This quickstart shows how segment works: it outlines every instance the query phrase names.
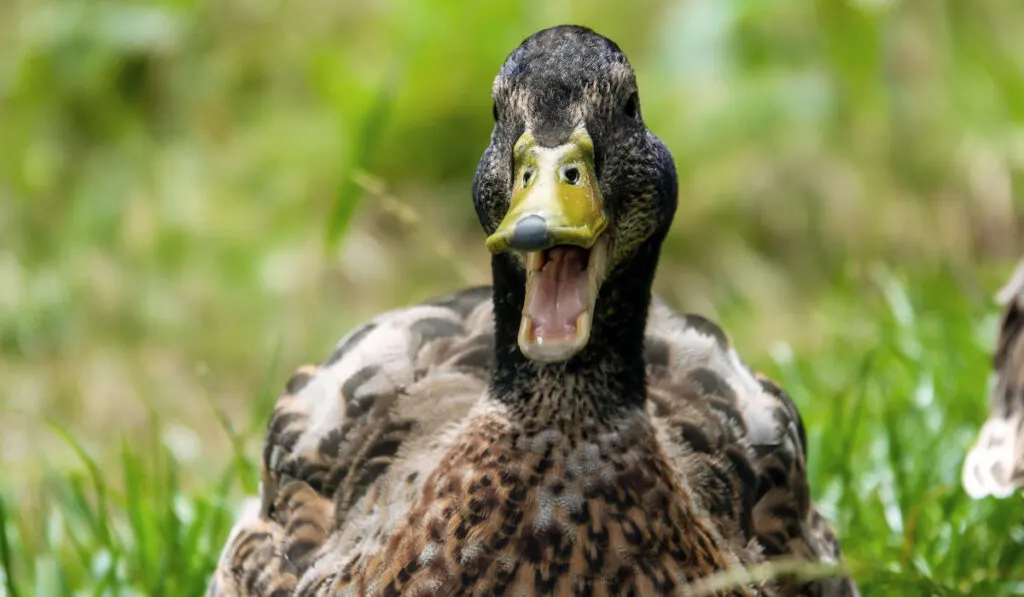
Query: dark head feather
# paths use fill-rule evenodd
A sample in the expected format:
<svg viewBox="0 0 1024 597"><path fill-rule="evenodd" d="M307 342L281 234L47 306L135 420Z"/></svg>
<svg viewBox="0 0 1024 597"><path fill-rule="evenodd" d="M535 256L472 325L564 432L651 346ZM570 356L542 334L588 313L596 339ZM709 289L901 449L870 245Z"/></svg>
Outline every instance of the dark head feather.
<svg viewBox="0 0 1024 597"><path fill-rule="evenodd" d="M484 231L492 235L508 209L512 186L513 145L528 128L540 145L552 147L565 143L572 131L582 124L593 141L597 176L611 223L610 270L599 295L590 344L566 366L612 359L617 368L631 369L641 393L643 388L642 338L651 285L661 244L673 218L677 203L677 182L675 166L667 147L643 123L634 71L618 45L586 27L567 25L543 30L526 39L506 59L494 81L492 93L496 120L489 144L480 160L473 186L474 203ZM511 366L525 359L514 346L524 295L524 272L520 262L506 253L493 258L499 363L506 358Z"/></svg>

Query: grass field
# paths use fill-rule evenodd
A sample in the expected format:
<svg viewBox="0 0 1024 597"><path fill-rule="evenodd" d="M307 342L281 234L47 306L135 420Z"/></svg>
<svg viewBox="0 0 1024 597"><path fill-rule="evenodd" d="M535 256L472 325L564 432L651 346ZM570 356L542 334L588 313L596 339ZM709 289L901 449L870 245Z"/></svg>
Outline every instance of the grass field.
<svg viewBox="0 0 1024 597"><path fill-rule="evenodd" d="M0 577L0 596L201 594L241 496L256 489L255 461L269 408L294 367L323 358L346 330L374 313L487 279L487 254L470 206L469 182L490 128L489 82L507 53L530 32L561 21L586 23L618 41L637 68L645 119L672 149L680 173L680 210L666 246L655 290L676 306L718 320L748 362L777 379L796 400L807 422L813 493L837 528L864 595L1007 595L1024 593L1024 505L1020 499L969 501L959 486L960 464L986 411L985 389L998 309L991 300L1019 255L1023 204L1017 197L1024 170L1024 6L1017 1L665 0L503 3L408 0L398 3L248 0L205 5L179 0L132 2L16 0L0 6Z"/></svg>

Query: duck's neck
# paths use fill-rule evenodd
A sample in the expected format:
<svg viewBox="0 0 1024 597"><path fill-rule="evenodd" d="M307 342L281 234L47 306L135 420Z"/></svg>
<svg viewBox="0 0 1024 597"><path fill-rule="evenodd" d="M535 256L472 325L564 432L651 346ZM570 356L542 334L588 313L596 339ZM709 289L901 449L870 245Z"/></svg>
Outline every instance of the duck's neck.
<svg viewBox="0 0 1024 597"><path fill-rule="evenodd" d="M573 418L584 410L605 418L627 409L642 408L646 399L646 378L644 352L644 333L657 257L657 250L644 250L626 267L616 268L602 285L596 306L590 338L584 350L564 363L541 363L527 359L518 347L517 339L525 295L525 284L520 271L507 257L497 256L492 259L496 345L496 368L491 387L491 394L517 411L524 407L535 417L543 410L547 418Z"/></svg>

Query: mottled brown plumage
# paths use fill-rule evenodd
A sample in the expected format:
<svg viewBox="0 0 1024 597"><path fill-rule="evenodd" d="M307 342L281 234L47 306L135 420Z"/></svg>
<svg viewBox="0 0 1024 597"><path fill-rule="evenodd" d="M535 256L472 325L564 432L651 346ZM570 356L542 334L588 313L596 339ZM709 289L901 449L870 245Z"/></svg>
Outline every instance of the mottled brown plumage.
<svg viewBox="0 0 1024 597"><path fill-rule="evenodd" d="M1024 332L1024 260L1022 260L1006 285L999 293L997 298L1004 308L992 363L993 367L989 385L989 417L983 425L976 441L969 451L963 466L962 483L968 494L975 499L991 496L1003 498L1011 496L1024 485Z"/></svg>
<svg viewBox="0 0 1024 597"><path fill-rule="evenodd" d="M805 474L804 430L794 404L776 384L748 371L717 326L698 316L681 316L659 302L652 307L646 337L649 404L644 411L603 421L592 405L574 402L568 410L539 396L521 420L486 396L494 338L489 288L461 292L427 304L386 313L348 335L320 368L300 370L290 381L273 414L266 438L261 506L240 519L213 581L210 595L273 595L275 590L308 594L405 594L508 594L524 594L595 595L627 594L628 581L636 582L633 595L662 595L685 578L768 557L798 556L813 561L840 561L839 545L810 500ZM828 581L805 587L805 594L853 595L847 581Z"/></svg>
<svg viewBox="0 0 1024 597"><path fill-rule="evenodd" d="M669 150L643 125L633 71L616 45L584 27L556 27L533 35L508 57L494 84L496 127L477 170L473 199L492 252L493 286L465 290L419 305L382 314L345 337L322 366L297 372L275 408L265 439L261 499L238 520L211 584L209 595L400 595L631 596L681 595L718 572L737 572L774 557L837 563L841 558L838 543L812 503L807 485L804 429L796 407L779 387L747 369L717 325L694 315L680 315L650 295L660 247L676 208L676 174ZM716 595L857 595L850 579L832 578L810 582L780 579L739 586ZM552 320L568 327L577 343L564 342Z"/></svg>

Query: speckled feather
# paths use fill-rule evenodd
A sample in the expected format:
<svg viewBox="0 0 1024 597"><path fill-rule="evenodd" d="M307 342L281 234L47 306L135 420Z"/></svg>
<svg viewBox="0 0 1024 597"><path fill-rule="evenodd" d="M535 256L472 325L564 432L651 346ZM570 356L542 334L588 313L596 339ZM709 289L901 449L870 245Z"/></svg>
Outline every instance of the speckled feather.
<svg viewBox="0 0 1024 597"><path fill-rule="evenodd" d="M519 412L490 398L487 390L494 360L494 328L490 287L463 291L417 306L382 314L345 337L322 365L297 371L276 406L266 434L260 501L239 517L209 588L209 596L322 595L683 595L688 581L728 568L788 555L826 563L841 560L839 544L811 501L805 475L804 428L794 404L777 385L747 369L718 326L698 316L677 314L656 299L649 312L646 340L647 408L608 414L586 400L558 405L562 391L541 392ZM857 595L855 585L845 578L803 584L767 584L729 594Z"/></svg>
<svg viewBox="0 0 1024 597"><path fill-rule="evenodd" d="M1021 260L1009 281L997 296L1004 309L995 349L989 385L989 416L980 430L976 441L967 454L962 471L962 483L966 492L975 499L988 496L1007 497L1017 492L1024 484L1024 332L1024 260Z"/></svg>

